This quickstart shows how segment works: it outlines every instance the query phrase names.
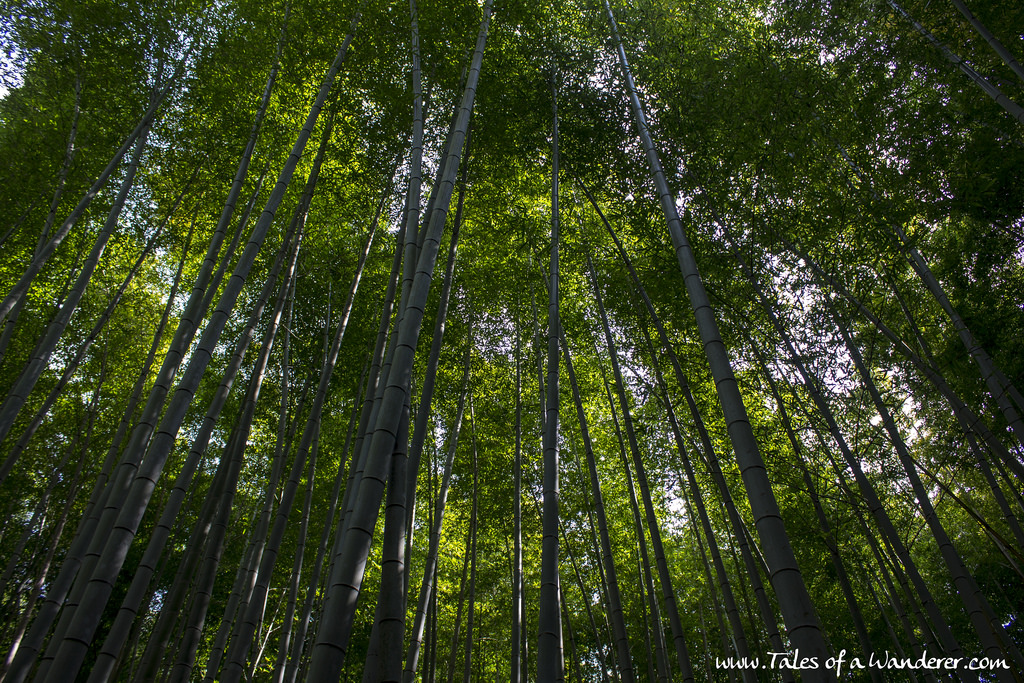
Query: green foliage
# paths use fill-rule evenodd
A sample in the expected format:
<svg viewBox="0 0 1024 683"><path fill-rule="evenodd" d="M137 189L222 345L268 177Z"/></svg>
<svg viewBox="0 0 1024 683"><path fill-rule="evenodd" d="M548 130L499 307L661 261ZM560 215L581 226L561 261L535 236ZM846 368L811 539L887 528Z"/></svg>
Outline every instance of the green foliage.
<svg viewBox="0 0 1024 683"><path fill-rule="evenodd" d="M886 593L904 571L868 511L822 415L764 307L779 318L967 656L983 653L903 470L827 310L832 305L849 326L911 451L943 525L1015 647L1021 645L1021 551L1007 507L1020 517L1020 440L948 316L908 260L918 249L977 342L1013 386L1024 387L1023 129L884 3L637 1L615 9L656 143L712 301L796 558L832 648L860 651L859 636L834 560L842 562L874 651L923 648L930 637L896 611L920 597ZM735 655L722 602L723 581L735 592L752 655L771 650L724 500L728 495L760 551L755 520L629 108L600 3L505 2L496 4L464 163L467 177L455 279L417 492L409 570L408 625L412 625L436 492L461 390L464 345L471 344L472 417L463 422L442 534L436 609L419 667L447 677L472 505L474 431L480 501L472 669L478 680L506 678L511 650L516 371L522 372L522 491L527 670L534 674L541 546L541 412L550 221L552 85L557 88L562 166L561 314L593 442L634 666L643 680L655 660L644 639L655 631L647 611L622 448L604 385L611 375L586 262L593 257L613 329L686 636L699 680L725 680L714 660ZM46 370L0 449L6 459L162 220L164 234L0 487L3 641L13 641L21 615L36 616L35 580L44 596L64 563L167 306L171 320L154 347L159 368L213 234L283 35L280 70L229 232L229 240L251 195L256 197L242 246L268 196L357 5L316 0L134 3L3 0L0 118L0 282L8 293L34 257L53 205L52 236L177 68L119 226ZM328 519L334 475L353 464L346 429L365 389L357 383L374 345L404 205L412 109L408 7L402 3L368 2L348 58L191 406L90 649L86 669L97 654L292 218L328 116L335 126L305 224L293 304L275 344L255 414L195 670L203 672L230 595L271 476L284 381L288 379L286 474L308 414L323 359L378 207L382 212L325 404L299 600L304 596ZM572 393L561 373L561 582L566 665L577 680L604 680L615 659L590 484ZM426 112L423 206L431 193L480 19L479 3L447 0L418 6ZM0 391L10 392L100 229L123 175L115 173L37 277L0 350ZM126 681L155 625L239 414L267 320L262 321L175 525L117 676ZM1024 88L949 3L908 2L904 9L1018 103ZM292 512L250 665L255 680L270 680L282 632L291 561L299 542L299 503ZM586 185L622 242L663 324L723 471L725 491L718 486L683 392L640 296L582 185ZM358 677L369 646L382 563L380 515L344 674ZM976 450L936 384L857 307L859 302L883 323L991 430L995 443ZM974 10L1019 55L1024 17L1019 3L999 0ZM440 285L432 287L413 373L414 414L425 373ZM727 575L710 570L709 543L691 507L695 495L707 506ZM677 452L653 364L664 373L687 453ZM312 648L322 606L317 599L305 652ZM683 457L695 467L696 491L684 479ZM993 464L999 492L983 472L978 457ZM184 269L176 299L168 300L179 261ZM143 400L155 379L149 366L141 377ZM779 604L765 575L773 621ZM814 273L810 258L846 292ZM658 348L652 359L642 329Z"/></svg>

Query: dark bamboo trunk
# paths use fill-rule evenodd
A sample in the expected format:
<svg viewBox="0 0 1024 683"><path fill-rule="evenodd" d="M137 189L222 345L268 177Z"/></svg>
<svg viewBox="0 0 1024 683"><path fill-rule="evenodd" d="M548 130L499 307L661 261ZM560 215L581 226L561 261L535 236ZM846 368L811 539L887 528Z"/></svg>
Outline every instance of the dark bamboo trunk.
<svg viewBox="0 0 1024 683"><path fill-rule="evenodd" d="M403 679L405 683L413 683L418 666L428 608L436 594L436 578L440 538L452 473L452 469L469 389L469 384L471 375L470 354L472 346L472 336L470 336L463 361L464 371L460 396L455 421L448 432L449 443L439 491L434 504L435 510L431 521L429 545L424 565L424 571L408 648Z"/></svg>
<svg viewBox="0 0 1024 683"><path fill-rule="evenodd" d="M564 662L560 608L559 561L559 456L558 433L559 411L559 349L558 342L560 331L559 306L559 211L558 204L559 180L557 91L553 88L553 107L551 221L546 398L544 407L543 456L544 465L543 486L543 520L541 566L541 588L539 597L537 675L538 683L555 683L564 680Z"/></svg>
<svg viewBox="0 0 1024 683"><path fill-rule="evenodd" d="M703 344L748 496L761 542L766 551L772 579L790 640L803 655L824 663L829 658L829 650L797 562L771 486L769 475L755 438L732 369L728 353L719 331L712 307L698 269L695 255L679 219L674 196L670 191L649 131L611 8L606 0L605 5L632 109L634 121L641 138ZM836 681L833 671L821 669L803 671L805 681Z"/></svg>
<svg viewBox="0 0 1024 683"><path fill-rule="evenodd" d="M578 385L567 342L563 333L562 341L567 373L572 390L583 440L585 454L601 543L601 557L607 584L608 602L608 609L613 631L620 675L623 683L633 683L635 678L619 588L617 572L615 568L607 518L587 422Z"/></svg>
<svg viewBox="0 0 1024 683"><path fill-rule="evenodd" d="M256 628L269 587L271 577L286 529L290 512L305 462L311 447L313 437L318 431L330 381L347 327L364 268L377 228L376 220L371 227L353 277L344 309L341 315L320 379L289 478L282 493L272 530L261 560L254 594L247 607L239 634L231 643L221 680L226 683L237 681L244 675L244 663L256 633Z"/></svg>
<svg viewBox="0 0 1024 683"><path fill-rule="evenodd" d="M383 395L379 419L367 433L370 444L365 471L359 481L351 516L343 522L347 530L336 545L334 564L328 584L324 615L312 655L308 679L315 682L336 680L344 664L362 580L383 493L403 409L409 398L414 357L437 254L452 193L475 95L491 12L491 0L487 0L483 9L483 17L449 155L444 162L443 180L435 190L438 195L418 256L415 278L400 326L395 333L398 339L394 360Z"/></svg>

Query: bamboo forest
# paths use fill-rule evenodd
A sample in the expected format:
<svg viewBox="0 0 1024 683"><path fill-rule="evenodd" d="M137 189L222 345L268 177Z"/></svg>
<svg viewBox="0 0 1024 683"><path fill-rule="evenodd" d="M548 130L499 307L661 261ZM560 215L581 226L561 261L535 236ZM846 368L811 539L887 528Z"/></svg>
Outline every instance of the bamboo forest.
<svg viewBox="0 0 1024 683"><path fill-rule="evenodd" d="M816 682L1021 683L1024 670L1024 3L1005 0L0 0L0 682L210 682Z"/></svg>

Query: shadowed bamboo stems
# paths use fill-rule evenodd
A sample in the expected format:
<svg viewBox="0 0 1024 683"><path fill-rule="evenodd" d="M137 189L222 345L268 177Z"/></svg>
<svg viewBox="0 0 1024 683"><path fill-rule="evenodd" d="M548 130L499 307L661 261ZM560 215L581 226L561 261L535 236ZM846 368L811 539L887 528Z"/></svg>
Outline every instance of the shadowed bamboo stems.
<svg viewBox="0 0 1024 683"><path fill-rule="evenodd" d="M309 583L303 605L303 609L296 627L296 633L284 672L283 680L287 683L294 683L298 675L300 660L305 648L305 642L312 615L315 597L319 589L323 566L337 512L342 486L345 482L347 469L345 465L350 453L356 420L361 403L357 394L353 406L352 413L326 517L324 521L313 571L310 576ZM359 389L365 391L363 380L367 377L368 361L364 366L358 385Z"/></svg>
<svg viewBox="0 0 1024 683"><path fill-rule="evenodd" d="M573 550L564 526L560 526L561 547L565 549L567 557L572 568L576 586L579 591L591 630L591 634L597 649L597 663L602 671L602 678L607 680L607 651L603 644L603 639L594 616L589 591L581 573L581 561ZM583 675L583 669L577 652L573 655L575 677L580 680ZM563 591L563 617L568 625L571 618L565 593ZM578 455L574 450L574 458L577 470L581 470Z"/></svg>
<svg viewBox="0 0 1024 683"><path fill-rule="evenodd" d="M724 481L715 451L691 391L689 382L682 369L666 331L620 240L587 186L581 182L581 186L616 246L617 251L643 301L648 313L658 332L661 342L671 361L677 382L686 399L693 422L699 433L705 462L712 474L729 515L730 522L737 534L741 523ZM702 523L708 540L733 633L733 637L739 656L749 656L750 652L746 642L745 632L711 526L703 505L703 499L692 472L692 464L687 456L677 429L674 435L685 468L693 500L701 514ZM777 630L773 613L767 606L767 599L755 573L753 583L757 594L762 617L775 651L783 651L783 645ZM740 547L748 570L754 567L748 546L741 536ZM675 423L670 402L666 406L670 423ZM792 680L792 673L784 669L781 673L785 680ZM660 371L652 349L651 355L656 374ZM742 674L748 677L753 674L749 669Z"/></svg>
<svg viewBox="0 0 1024 683"><path fill-rule="evenodd" d="M893 239L930 294L948 317L967 353L978 366L986 386L1007 423L1019 447L1024 450L1024 423L1017 408L1024 409L1024 402L1019 391L1005 376L975 339L974 335L950 300L946 291L935 276L927 261L920 252L915 241L910 239L903 227L888 216L882 215ZM848 168L852 170L862 184L867 187L872 199L885 205L887 212L893 210L873 187L870 178L854 163L845 147L833 141L838 152ZM902 13L901 9L891 0L887 1ZM792 249L791 244L783 238L783 242ZM1024 110L1020 110L1023 118Z"/></svg>
<svg viewBox="0 0 1024 683"><path fill-rule="evenodd" d="M67 144L48 213L32 256L37 256L46 244L58 210L72 162L77 152L75 144L78 132L78 124L81 111L82 75L77 73L74 84L75 97ZM22 296L14 305L3 321L3 328L0 334L0 363L4 359L20 313L29 298ZM2 246L19 225L14 225L0 240ZM23 218L27 218L30 209Z"/></svg>
<svg viewBox="0 0 1024 683"><path fill-rule="evenodd" d="M698 269L696 259L678 216L674 195L670 193L653 141L649 133L642 108L610 5L605 4L636 127L640 135L698 328L726 421L727 427L751 506L759 536L768 555L771 577L791 642L806 655L823 662L829 658L829 649L822 634L816 614L794 554L756 441L732 369L730 360ZM825 669L803 671L806 680L834 681L834 673Z"/></svg>
<svg viewBox="0 0 1024 683"><path fill-rule="evenodd" d="M455 263L465 197L467 163L462 170L462 182L449 247L445 273L432 336L426 371L421 392L419 408L416 414L415 430L409 447L410 451L408 468L410 475L407 485L407 515L406 528L408 529L405 552L406 556L411 555L413 536L413 519L415 511L416 491L421 458L431 414L431 407L443 340L450 297L454 276ZM408 596L408 586L411 575L406 571L405 592Z"/></svg>
<svg viewBox="0 0 1024 683"><path fill-rule="evenodd" d="M196 525L193 530L185 557L180 561L172 592L165 599L168 607L184 603L188 581L183 578L195 572L196 577L186 618L182 622L182 632L170 677L173 681L187 679L191 672L213 590L213 584L221 555L243 457L270 355L282 317L283 305L287 301L289 307L287 327L291 325L295 272L292 264L289 275L282 284L269 325L264 336L259 355L250 377L245 400L230 436ZM141 667L141 678L152 677L158 649L148 647L143 659L145 667ZM290 334L284 338L283 365L287 374ZM287 415L287 391L282 391L282 415Z"/></svg>
<svg viewBox="0 0 1024 683"><path fill-rule="evenodd" d="M265 89L259 110L218 223L174 336L146 402L143 412L131 434L125 453L110 482L103 487L103 495L106 500L122 498L138 467L166 398L172 380L200 322L205 315L205 308L201 304L234 209L234 205L246 175L262 119L268 104L276 69L273 69ZM12 665L11 680L21 682L27 677L36 654L61 609L64 600L76 580L80 567L84 566L83 574L91 574L100 546L105 538L104 533L96 534L95 529L110 526L99 514L107 506L105 501L103 507L99 506L78 531L74 542L79 548L75 554L80 557L89 549L83 560L63 564L56 581L59 588L47 596L47 600L28 633L19 656ZM51 640L39 673L45 673L78 604L87 582L79 579L64 612L56 634ZM116 457L117 439L108 454L108 459ZM151 351L151 357L157 346L159 332ZM160 330L168 320L166 311ZM283 187L278 193L277 203L283 194ZM168 302L168 312L173 301L173 295ZM268 228L272 211L265 223ZM146 122L144 117L138 132Z"/></svg>
<svg viewBox="0 0 1024 683"><path fill-rule="evenodd" d="M48 540L49 545L41 566L37 571L37 575L31 587L31 593L13 633L11 637L11 645L2 666L2 676L6 674L14 660L33 613L33 609L43 590L49 570L58 549L60 541L79 487L80 478L86 461L83 457L79 462L72 479L66 502Z"/></svg>
<svg viewBox="0 0 1024 683"><path fill-rule="evenodd" d="M922 511L950 573L958 594L985 650L991 658L999 658L1008 654L1018 662L1018 666L1024 667L1024 659L1005 633L998 619L953 545L935 511L928 494L925 490L902 437L864 362L860 351L852 341L843 324L831 309L833 318L867 390L882 419L882 423L900 459ZM999 680L1014 681L1014 676L1008 671L1000 669L996 671Z"/></svg>
<svg viewBox="0 0 1024 683"><path fill-rule="evenodd" d="M413 360L435 263L473 106L491 14L491 0L486 1L472 62L453 134L453 143L444 164L443 180L434 190L438 195L418 257L415 276L401 324L396 331L395 359L386 381L379 418L366 433L370 443L366 455L366 469L358 481L350 518L344 521L345 529L335 547L336 560L329 580L323 619L314 648L308 676L311 681L326 681L337 677L344 663L357 600L377 516L404 406L409 398Z"/></svg>
<svg viewBox="0 0 1024 683"><path fill-rule="evenodd" d="M1008 114L1019 122L1024 124L1024 108L1005 95L1002 90L980 74L962 58L954 53L945 45L938 40L934 35L918 22L901 6L893 0L886 0L887 4L897 13L905 19L927 40L940 51L947 60L966 75L982 90L1004 109ZM1015 70L1019 73L1020 68L1018 64Z"/></svg>
<svg viewBox="0 0 1024 683"><path fill-rule="evenodd" d="M550 261L548 280L549 297L548 312L547 357L546 398L543 409L545 415L543 437L543 533L541 563L541 585L538 624L537 680L541 683L555 683L564 679L564 662L560 605L558 524L559 520L559 341L560 328L559 307L559 176L557 88L554 83L558 75L554 72L552 89L553 100Z"/></svg>
<svg viewBox="0 0 1024 683"><path fill-rule="evenodd" d="M780 323L771 308L766 306L765 311L785 345L793 363L802 377L814 403L826 423L831 434L853 475L863 499L874 517L887 543L891 544L902 565L906 570L911 581L944 649L954 656L962 656L962 650L941 613L902 540L899 536L875 489L864 472L860 461L848 445L831 410L819 387L819 383L809 372L794 348L789 333ZM922 630L926 632L930 629L921 623Z"/></svg>
<svg viewBox="0 0 1024 683"><path fill-rule="evenodd" d="M73 358L66 366L62 375L34 416L32 420L8 455L0 469L0 485L3 482L56 401L73 376L94 342L104 328L116 309L128 287L138 273L141 266L153 251L167 224L176 211L195 177L195 173L192 178L178 197L168 215L161 223L148 241L142 252L86 338L80 345Z"/></svg>
<svg viewBox="0 0 1024 683"><path fill-rule="evenodd" d="M10 389L0 409L0 442L8 435L18 414L35 386L83 297L86 289L98 265L109 240L118 226L121 213L138 171L150 132L150 125L145 125L138 137L126 173L110 211L75 281L43 336L31 354L30 359L14 386ZM10 470L6 462L3 470ZM6 472L0 472L1 481Z"/></svg>
<svg viewBox="0 0 1024 683"><path fill-rule="evenodd" d="M97 402L106 376L109 347L104 350L100 380L97 384L92 397L86 407L74 440L65 449L60 461L49 477L42 493L24 530L18 540L0 578L0 587L8 591L11 587L9 583L19 561L23 560L22 555L32 537L41 535L45 525L50 500L60 480L59 474L64 470L71 455L78 450L84 441L84 449L88 447L91 438ZM76 486L85 461L80 459L74 478L73 490ZM17 649L16 643L4 665L4 672L10 664L10 660ZM20 598L21 585L14 587L16 606ZM88 424L88 433L82 439L83 423ZM20 632L15 639L20 639Z"/></svg>
<svg viewBox="0 0 1024 683"><path fill-rule="evenodd" d="M159 110L188 60L188 54L177 65L174 73L160 89L154 88L148 108L121 146L114 154L110 161L60 227L45 243L38 246L31 261L18 282L0 303L0 322L6 323L14 308L26 295L31 287L35 277L60 245L120 164L124 156L152 126Z"/></svg>
<svg viewBox="0 0 1024 683"><path fill-rule="evenodd" d="M193 218L162 315L142 368L138 375L124 412L94 484L84 513L75 532L73 540L56 578L50 586L42 606L20 644L19 653L11 666L10 681L23 681L28 675L34 660L75 579L92 539L95 526L110 494L110 490L106 486L117 462L120 447L131 425L175 302L196 222Z"/></svg>
<svg viewBox="0 0 1024 683"><path fill-rule="evenodd" d="M689 489L688 500L696 507L704 535L707 539L719 585L724 597L725 610L732 630L732 639L737 655L741 657L750 657L751 653L747 644L745 632L726 569L722 559L718 543L703 501L703 496L698 483L673 410L668 395L653 346L644 327L645 338L648 344L656 379L662 396L680 459L686 474L686 482ZM743 670L742 674L745 680L754 677L748 670Z"/></svg>
<svg viewBox="0 0 1024 683"><path fill-rule="evenodd" d="M521 345L522 334L519 315L519 308L517 304L514 331L516 341L514 361L515 366L515 439L513 461L513 537L512 580L512 614L510 656L510 683L521 683L524 677L524 658L521 653L523 642L522 634L524 621L523 578L522 514L522 388Z"/></svg>
<svg viewBox="0 0 1024 683"><path fill-rule="evenodd" d="M320 425L318 424L313 440L306 476L306 488L300 520L300 528L290 577L286 609L282 627L283 632L278 641L278 653L274 664L273 679L275 683L280 683L284 677L297 602L313 495L314 480L319 452L320 436Z"/></svg>
<svg viewBox="0 0 1024 683"><path fill-rule="evenodd" d="M916 353L870 310L856 298L835 278L826 274L810 256L793 246L788 245L816 274L848 301L884 335L902 355L908 359L939 391L947 400L958 422L964 429L971 451L975 455L979 469L985 477L1001 510L1019 545L1024 546L1024 534L1003 493L1002 488L993 476L988 458L982 450L974 434L981 435L993 452L998 454L1001 461L1024 476L1024 471L1019 460L1011 455L984 423L951 388L939 370L909 310L897 292L896 296L928 358L927 362ZM1022 501L1016 493L1018 486L1004 475L1004 480L1020 505ZM994 463L1002 469L998 460Z"/></svg>
<svg viewBox="0 0 1024 683"><path fill-rule="evenodd" d="M166 98L148 141L136 135L95 197L0 322L0 363L11 413L0 466L0 631L9 638L0 680L315 682L698 680L830 683L835 665L795 671L767 664L776 652L821 662L831 655L1015 659L1022 538L1019 365L1013 353L1019 200L1004 177L1020 150L999 127L1001 112L979 99L901 17L847 5L766 13L741 2L669 7L658 0L590 6L368 3L343 79L321 81L352 18L310 8L218 3L205 23L146 43L129 0L109 27L72 7L64 28L54 1L11 0L29 13L11 20L26 78L0 97L0 153L16 163L0 172L0 242L15 261L0 264L6 295L50 244L124 136L154 80L194 40L199 52ZM997 681L997 673L874 670L865 679ZM989 50L949 2L928 8L928 22L952 25L977 57ZM843 156L817 142L806 93L813 93ZM115 230L108 229L135 150L146 146ZM563 204L567 165L591 206ZM877 191L852 162L877 158ZM295 138L323 133L317 158ZM825 53L807 49L812 35L836 38ZM908 74L915 55L939 71ZM567 210L579 216L579 231L563 231Z"/></svg>
<svg viewBox="0 0 1024 683"><path fill-rule="evenodd" d="M627 446L622 436L615 399L610 385L604 377L606 395L614 426L621 466L625 476L625 487L628 494L634 533L636 538L637 562L641 584L641 603L644 616L642 621L645 640L649 680L653 680L656 674L659 680L667 680L669 676L669 668L659 610L657 604L646 539L644 532L632 474L626 450ZM654 646L650 643L654 635ZM657 673L655 674L655 662L657 667Z"/></svg>
<svg viewBox="0 0 1024 683"><path fill-rule="evenodd" d="M295 266L302 234L289 236L280 250L271 272L251 313L245 330L236 342L234 351L198 433L194 439L185 463L179 472L156 529L151 535L141 562L135 571L131 585L90 675L90 681L100 683L112 675L117 660L131 631L131 625L140 609L156 567L201 460L208 447L212 433L227 400L249 344L287 258L287 264L273 312L270 329L276 331ZM264 368L272 340L264 340L261 359Z"/></svg>
<svg viewBox="0 0 1024 683"><path fill-rule="evenodd" d="M1024 69L1017 60L1009 51L970 10L962 0L950 0L957 9L997 54L1004 63L1008 67L1024 82Z"/></svg>
<svg viewBox="0 0 1024 683"><path fill-rule="evenodd" d="M384 537L381 554L381 582L367 655L363 670L363 682L382 681L397 683L401 679L405 618L405 584L406 566L405 551L407 535L406 494L407 449L409 441L409 404L405 403L390 467L384 519Z"/></svg>
<svg viewBox="0 0 1024 683"><path fill-rule="evenodd" d="M103 605L109 596L114 578L122 563L150 499L185 413L208 364L216 344L259 252L280 203L346 52L347 41L324 80L317 99L293 148L292 152L235 268L232 276L221 295L217 308L203 332L198 347L194 350L160 426L141 461L137 474L131 482L111 482L124 500L124 505L109 506L100 524L100 535L111 534L101 552L103 569L89 580L88 598L82 603L89 608L76 611L69 625L69 632L55 657L61 670L77 670L86 653L82 645L90 639L98 624Z"/></svg>
<svg viewBox="0 0 1024 683"><path fill-rule="evenodd" d="M873 509L870 495L864 495L860 480L856 482L860 495L851 488L846 471L832 454L833 450L821 430L816 429L812 432L819 445L819 452L824 453L839 486L878 567L880 577L885 583L886 593L915 655L920 656L923 644L927 649L942 651L936 634L948 626L939 614L928 607L927 601L933 600L927 587L916 581L920 576L918 569L911 559L901 539L891 542L885 531L892 523L886 523L887 515L885 509L878 513ZM805 421L814 425L814 418L798 396L791 404L801 412ZM880 539L869 527L864 512L875 517L878 529L883 532ZM841 436L837 440L833 433L833 438L842 450L851 448ZM828 425L836 419L830 411L822 415ZM916 634L907 612L912 611L918 630ZM864 474L851 466L855 481ZM930 613L926 616L922 609L922 605ZM923 593L914 592L923 586ZM937 617L940 621L929 622ZM904 561L909 562L905 566L900 563Z"/></svg>
<svg viewBox="0 0 1024 683"><path fill-rule="evenodd" d="M584 451L601 541L601 556L607 581L608 603L608 611L612 624L620 676L623 683L632 683L635 678L619 589L618 576L614 562L607 518L586 417L567 341L562 333L561 339L569 381L571 386L584 445Z"/></svg>
<svg viewBox="0 0 1024 683"><path fill-rule="evenodd" d="M821 536L829 550L840 586L854 624L860 646L865 659L868 661L873 651L861 609L858 603L840 551L834 539L834 533L825 511L822 506L816 486L805 460L801 443L795 432L775 379L769 370L769 366L759 346L751 339L751 347L758 359L775 402L795 459L815 511L821 531ZM881 673L873 669L868 672L873 682L880 683Z"/></svg>
<svg viewBox="0 0 1024 683"><path fill-rule="evenodd" d="M621 409L626 435L639 489L661 586L665 610L669 619L677 661L683 680L694 680L689 652L682 629L673 588L651 495L650 486L635 434L631 411L629 407L618 359L618 355L607 317L592 261L588 253L588 270L594 291L612 369L614 385ZM652 615L658 615L657 610L652 604ZM643 535L638 528L638 535Z"/></svg>
<svg viewBox="0 0 1024 683"><path fill-rule="evenodd" d="M440 485L434 504L434 511L430 530L429 545L424 565L424 571L413 624L410 633L410 642L406 656L403 680L407 683L413 682L419 662L428 607L436 593L436 575L438 563L441 530L444 518L451 481L453 464L465 409L471 375L470 354L472 346L472 334L470 333L463 360L464 367L461 392L454 422L448 432L448 448Z"/></svg>
<svg viewBox="0 0 1024 683"><path fill-rule="evenodd" d="M468 585L468 605L466 625L466 638L464 650L463 677L463 683L471 683L474 636L474 618L476 611L476 591L478 567L478 559L477 555L478 545L479 515L479 474L474 405L472 390L470 390L469 402L470 406L470 424L472 457L471 464L473 476L472 508L469 526L470 542L467 548L470 558L470 565Z"/></svg>
<svg viewBox="0 0 1024 683"><path fill-rule="evenodd" d="M305 461L320 423L330 381L350 317L365 265L378 226L379 214L371 227L357 265L344 308L340 316L335 335L324 365L306 424L304 428L289 478L282 493L274 523L262 557L254 594L249 603L238 635L233 639L227 656L228 660L221 675L221 681L238 681L243 675L246 656L256 633L257 625L269 587L271 577L287 525L289 515L299 483Z"/></svg>
<svg viewBox="0 0 1024 683"><path fill-rule="evenodd" d="M0 669L0 678L5 679L17 655L21 641L25 634L32 614L34 605L38 600L43 589L49 569L53 560L79 486L86 460L82 457L77 465L69 489L66 503L49 539L50 546L45 556L40 570L32 586L28 602L21 614L11 638L11 645ZM105 350L101 375L87 410L88 429L82 450L86 450L92 437L92 431L96 402L105 378L107 366L107 355ZM66 459L79 445L79 432L67 451Z"/></svg>

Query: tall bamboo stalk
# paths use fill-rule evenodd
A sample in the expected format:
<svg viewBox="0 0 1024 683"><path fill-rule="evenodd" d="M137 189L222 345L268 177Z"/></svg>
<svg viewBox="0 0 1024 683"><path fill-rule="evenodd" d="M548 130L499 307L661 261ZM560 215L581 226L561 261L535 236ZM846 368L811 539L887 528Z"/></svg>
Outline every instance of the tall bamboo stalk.
<svg viewBox="0 0 1024 683"><path fill-rule="evenodd" d="M634 121L642 142L680 268L717 391L758 531L771 571L771 577L791 642L803 655L824 663L829 658L829 650L797 562L771 486L769 475L752 430L712 308L698 268L694 252L679 220L674 196L670 191L649 131L610 4L604 1L632 109ZM835 681L834 673L823 668L801 672L808 681Z"/></svg>
<svg viewBox="0 0 1024 683"><path fill-rule="evenodd" d="M901 6L894 0L886 0L887 4L897 13L910 23L920 34L941 52L946 59L960 70L1007 112L1011 117L1024 124L1024 108L1004 94L1001 89L982 76L962 58L954 53L945 45L938 40L931 32L918 22Z"/></svg>
<svg viewBox="0 0 1024 683"><path fill-rule="evenodd" d="M397 341L394 361L385 386L380 417L373 427L366 469L359 482L351 519L345 519L346 531L335 548L335 563L329 579L323 619L313 651L308 677L312 681L336 680L343 666L372 537L401 417L410 393L413 361L444 224L452 194L475 96L491 14L492 0L486 0L475 50L455 128L450 153L445 160L442 182L434 190L438 195L417 259L416 274L401 325L396 331Z"/></svg>
<svg viewBox="0 0 1024 683"><path fill-rule="evenodd" d="M461 392L454 422L448 431L448 448L439 491L435 501L427 554L424 563L424 570L413 625L410 631L410 641L406 656L403 677L404 683L413 683L419 663L420 654L428 609L436 592L436 577L438 562L440 535L445 513L455 454L465 409L471 375L470 354L472 346L472 335L470 334L463 360L464 367Z"/></svg>
<svg viewBox="0 0 1024 683"><path fill-rule="evenodd" d="M29 360L15 384L8 392L0 409L0 442L5 438L13 426L14 422L47 365L80 302L105 250L107 243L119 225L120 215L139 168L151 128L147 125L136 140L135 147L125 175L106 219L84 263L66 297L31 355Z"/></svg>
<svg viewBox="0 0 1024 683"><path fill-rule="evenodd" d="M376 219L371 227L357 265L349 291L319 382L288 481L281 496L270 537L261 559L258 577L254 594L246 610L239 635L232 641L221 680L226 683L237 681L244 675L244 663L256 632L257 622L262 612L262 604L266 599L271 577L288 523L288 519L301 476L303 466L310 450L314 436L318 431L330 381L347 327L366 262L378 226Z"/></svg>
<svg viewBox="0 0 1024 683"><path fill-rule="evenodd" d="M539 597L537 675L538 683L555 683L564 680L564 662L560 606L559 557L559 453L558 434L559 412L559 339L560 329L559 306L559 167L557 89L553 80L552 91L553 101L550 263L548 281L549 290L546 393L543 439L543 520L541 566L541 588Z"/></svg>
<svg viewBox="0 0 1024 683"><path fill-rule="evenodd" d="M568 376L576 406L578 419L582 435L591 489L601 542L601 557L607 582L608 608L614 636L620 675L623 683L634 683L635 677L624 618L617 573L614 562L606 512L586 417L567 341L562 332L561 340Z"/></svg>

